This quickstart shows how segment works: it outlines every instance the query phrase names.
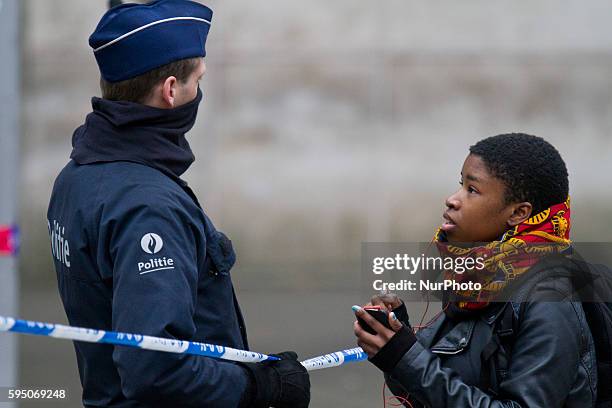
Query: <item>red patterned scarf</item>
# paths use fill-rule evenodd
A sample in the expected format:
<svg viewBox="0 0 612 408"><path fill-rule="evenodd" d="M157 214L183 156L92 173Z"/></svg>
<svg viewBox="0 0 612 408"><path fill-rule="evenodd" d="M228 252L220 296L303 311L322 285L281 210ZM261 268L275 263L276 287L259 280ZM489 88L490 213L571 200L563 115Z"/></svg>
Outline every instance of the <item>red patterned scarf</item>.
<svg viewBox="0 0 612 408"><path fill-rule="evenodd" d="M481 246L473 246L467 247L448 243L444 232L439 229L433 239L443 257L483 259L484 268L477 270L471 270L461 274L448 270L444 272L444 279L449 279L459 283L468 281L482 283L481 290L452 291L455 306L462 310L476 310L484 308L512 281L518 278L526 272L545 255L561 252L567 250L571 244L569 237L570 227L570 201L569 196L566 201L552 206L528 219L522 223L504 233L500 240L491 242Z"/></svg>

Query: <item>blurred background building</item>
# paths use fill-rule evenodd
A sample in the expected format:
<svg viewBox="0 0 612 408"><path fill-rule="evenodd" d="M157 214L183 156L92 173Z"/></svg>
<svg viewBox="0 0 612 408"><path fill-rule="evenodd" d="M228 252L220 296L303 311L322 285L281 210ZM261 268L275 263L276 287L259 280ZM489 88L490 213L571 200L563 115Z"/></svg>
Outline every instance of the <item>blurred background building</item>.
<svg viewBox="0 0 612 408"><path fill-rule="evenodd" d="M292 348L307 357L354 346L350 305L368 300L360 285L360 244L364 241L429 241L441 220L444 198L458 187L459 173L469 145L486 136L519 130L545 137L558 148L569 167L573 210L573 240L610 242L612 213L612 27L609 23L612 6L608 0L535 0L527 2L478 0L425 2L413 0L359 1L351 0L319 1L269 0L265 1L209 0L215 13L209 38L204 93L199 119L189 138L197 160L186 175L217 227L232 237L239 259L232 273L247 321L253 349L270 353ZM22 123L19 209L22 230L20 318L65 322L52 268L46 223L46 208L54 178L68 160L72 131L84 121L92 96L99 95L97 66L86 41L106 8L106 0L21 0L22 70ZM80 388L72 345L66 341L20 337L19 385L67 388L72 397L71 406L79 406ZM381 407L382 376L368 364L313 373L313 407ZM410 304L414 319L424 305ZM35 401L22 407L40 406Z"/></svg>

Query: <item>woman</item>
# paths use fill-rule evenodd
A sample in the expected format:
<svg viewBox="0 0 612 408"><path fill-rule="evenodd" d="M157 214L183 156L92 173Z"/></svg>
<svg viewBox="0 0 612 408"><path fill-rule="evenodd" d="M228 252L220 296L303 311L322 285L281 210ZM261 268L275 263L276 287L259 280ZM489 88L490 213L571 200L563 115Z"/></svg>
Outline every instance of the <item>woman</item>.
<svg viewBox="0 0 612 408"><path fill-rule="evenodd" d="M480 271L460 275L449 273L457 280L475 280L482 284L480 291L447 293L443 305L443 312L415 335L409 324L405 306L395 295L377 296L371 301L390 310L390 329L375 321L360 307L354 307L355 313L376 331L376 335L369 334L355 321L354 330L359 344L377 367L383 371L391 390L408 407L595 407L597 379L594 345L580 302L572 301L569 263L564 261L564 252L569 246L570 217L567 169L557 150L543 139L523 134L506 134L485 139L472 146L461 172L461 188L446 200L445 222L438 231L434 240L442 255L474 257L486 254L491 258ZM528 292L527 303L493 301L499 296L537 276L545 276L543 272L557 277L538 280Z"/></svg>

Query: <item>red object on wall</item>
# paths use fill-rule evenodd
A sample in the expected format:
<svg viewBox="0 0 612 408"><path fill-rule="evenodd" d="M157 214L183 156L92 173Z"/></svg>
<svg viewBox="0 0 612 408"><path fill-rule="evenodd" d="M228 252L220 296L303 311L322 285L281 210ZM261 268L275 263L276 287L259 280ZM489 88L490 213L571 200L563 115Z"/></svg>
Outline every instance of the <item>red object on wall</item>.
<svg viewBox="0 0 612 408"><path fill-rule="evenodd" d="M16 226L0 226L0 256L11 256L16 254L18 250L18 230Z"/></svg>

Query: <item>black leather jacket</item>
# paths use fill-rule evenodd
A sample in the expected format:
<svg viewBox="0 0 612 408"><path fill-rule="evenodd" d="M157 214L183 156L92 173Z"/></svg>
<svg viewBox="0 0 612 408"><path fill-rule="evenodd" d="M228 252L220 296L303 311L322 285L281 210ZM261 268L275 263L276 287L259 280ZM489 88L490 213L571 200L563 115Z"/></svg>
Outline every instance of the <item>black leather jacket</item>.
<svg viewBox="0 0 612 408"><path fill-rule="evenodd" d="M416 336L418 341L405 353L394 369L386 373L387 384L395 395L404 397L408 395L414 408L423 407L507 408L530 407L574 407L587 408L595 406L597 380L595 348L580 301L557 301L562 298L567 300L571 288L569 278L546 279L536 284L528 303L502 303L496 308L489 308L479 316L454 323L443 313L430 326L419 331ZM495 392L483 386L481 378L482 362L481 353L491 338L505 306L512 307L517 314L520 306L521 319L509 354L502 348L496 351L495 359L508 359L505 368L496 370L496 377L500 379ZM451 329L438 340L437 334L445 325Z"/></svg>

